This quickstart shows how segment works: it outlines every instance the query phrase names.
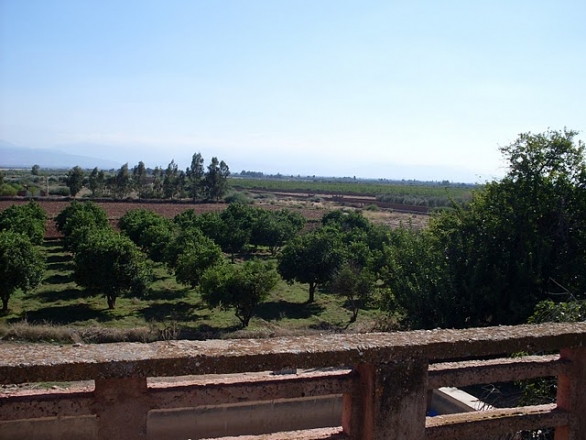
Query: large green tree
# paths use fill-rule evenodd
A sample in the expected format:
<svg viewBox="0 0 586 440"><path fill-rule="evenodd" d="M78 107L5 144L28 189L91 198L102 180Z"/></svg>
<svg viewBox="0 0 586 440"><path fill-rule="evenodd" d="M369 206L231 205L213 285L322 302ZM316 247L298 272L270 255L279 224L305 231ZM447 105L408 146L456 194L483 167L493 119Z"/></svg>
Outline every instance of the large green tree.
<svg viewBox="0 0 586 440"><path fill-rule="evenodd" d="M74 258L74 279L76 283L91 292L105 295L109 309L115 308L116 299L122 295L129 293L135 296L142 296L152 280L152 271L146 257L132 241L126 237L111 230L103 229L97 229L90 232L78 248Z"/></svg>
<svg viewBox="0 0 586 440"><path fill-rule="evenodd" d="M563 130L534 134L521 134L515 142L500 148L510 168L503 179L488 183L482 191L476 192L470 204L441 214L434 218L424 235L426 253L403 257L400 249L395 249L394 269L398 278L388 277L395 280L394 294L402 307L411 311L418 319L411 318L417 325L430 328L441 326L459 327L524 323L532 313L536 304L545 299L556 299L550 293L559 285L582 296L586 291L586 190L586 166L583 143L576 140L576 131ZM409 285L400 280L407 267L417 282ZM442 304L451 304L451 309L442 308ZM426 304L434 305L431 310Z"/></svg>
<svg viewBox="0 0 586 440"><path fill-rule="evenodd" d="M208 305L225 309L234 308L236 316L245 328L247 327L257 305L267 298L270 292L278 282L278 275L271 263L266 263L256 260L250 260L241 265L226 264L213 266L204 273L201 280L200 287L202 298Z"/></svg>
<svg viewBox="0 0 586 440"><path fill-rule="evenodd" d="M46 219L46 213L34 200L25 205L12 205L0 213L0 231L5 230L21 233L27 236L34 244L38 245L42 244L45 235Z"/></svg>
<svg viewBox="0 0 586 440"><path fill-rule="evenodd" d="M284 246L279 256L277 269L282 278L289 283L297 282L309 284L309 303L314 302L316 288L332 280L336 272L341 266L345 258L345 249L339 233L336 229L328 228L323 228L297 237Z"/></svg>
<svg viewBox="0 0 586 440"><path fill-rule="evenodd" d="M206 270L215 265L220 264L223 260L223 255L220 247L210 239L202 235L192 234L198 237L192 240L185 240L183 249L177 258L175 266L175 274L177 282L183 284L188 285L194 288L200 283L202 276Z"/></svg>
<svg viewBox="0 0 586 440"><path fill-rule="evenodd" d="M8 306L8 302L12 294L18 289L25 291L32 289L41 283L45 268L44 254L24 235L11 231L2 231L0 234L0 297L2 301L2 310L7 312Z"/></svg>
<svg viewBox="0 0 586 440"><path fill-rule="evenodd" d="M140 208L128 210L120 219L118 223L120 230L126 235L150 257L154 261L160 262L164 260L167 246L172 240L174 235L174 226L172 222L161 215L145 209Z"/></svg>
<svg viewBox="0 0 586 440"><path fill-rule="evenodd" d="M83 240L89 231L96 229L105 229L109 227L107 216L106 212L98 205L92 201L80 202L74 200L71 204L62 210L55 218L56 228L65 236L65 247L75 252L77 247Z"/></svg>
<svg viewBox="0 0 586 440"><path fill-rule="evenodd" d="M272 211L261 208L256 208L251 227L250 243L255 246L267 246L271 254L275 255L280 248L287 242L295 237L305 224L305 219L301 214L285 209L277 211Z"/></svg>

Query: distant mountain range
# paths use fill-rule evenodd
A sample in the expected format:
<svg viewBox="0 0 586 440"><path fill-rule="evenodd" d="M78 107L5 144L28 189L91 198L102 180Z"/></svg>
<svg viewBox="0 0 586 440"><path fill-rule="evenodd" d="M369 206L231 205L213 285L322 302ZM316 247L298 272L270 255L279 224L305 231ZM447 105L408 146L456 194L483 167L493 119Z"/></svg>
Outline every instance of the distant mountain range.
<svg viewBox="0 0 586 440"><path fill-rule="evenodd" d="M102 169L118 169L122 164L115 161L107 160L86 156L70 154L55 150L45 149L38 149L22 147L0 140L0 168L29 168L36 164L42 168L57 169L69 169L75 166L79 166L85 169L92 169L95 167Z"/></svg>

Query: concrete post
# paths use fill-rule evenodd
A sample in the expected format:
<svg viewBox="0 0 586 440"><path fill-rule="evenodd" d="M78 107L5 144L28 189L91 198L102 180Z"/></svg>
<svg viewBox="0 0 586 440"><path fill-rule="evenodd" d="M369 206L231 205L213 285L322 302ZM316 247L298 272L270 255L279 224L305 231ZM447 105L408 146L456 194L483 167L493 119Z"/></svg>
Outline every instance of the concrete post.
<svg viewBox="0 0 586 440"><path fill-rule="evenodd" d="M568 426L560 427L556 428L555 435L555 440L586 440L586 347L571 349L564 349L560 351L560 358L571 361L571 365L568 374L560 375L558 379L557 406L569 412L570 416Z"/></svg>
<svg viewBox="0 0 586 440"><path fill-rule="evenodd" d="M126 378L122 379L95 379L96 414L98 421L98 439L103 440L123 440L146 439L147 416L150 408L147 396L147 378Z"/></svg>
<svg viewBox="0 0 586 440"><path fill-rule="evenodd" d="M368 365L360 365L355 370L359 377L358 384L353 395L344 395L343 429L352 439L367 440L423 440L425 435L425 423L427 400L427 362L422 359L413 359L408 361L392 362L376 366Z"/></svg>
<svg viewBox="0 0 586 440"><path fill-rule="evenodd" d="M353 374L357 376L356 383L353 394L343 394L343 406L342 423L343 431L353 439L368 440L373 440L374 428L375 389L376 369L374 365L366 364L360 364L354 368Z"/></svg>

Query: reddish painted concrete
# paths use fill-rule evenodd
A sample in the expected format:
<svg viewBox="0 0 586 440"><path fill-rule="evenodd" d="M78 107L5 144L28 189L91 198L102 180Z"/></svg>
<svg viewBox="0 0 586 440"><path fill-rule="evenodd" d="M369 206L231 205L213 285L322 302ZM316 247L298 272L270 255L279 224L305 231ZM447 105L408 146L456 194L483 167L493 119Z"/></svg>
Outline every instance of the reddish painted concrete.
<svg viewBox="0 0 586 440"><path fill-rule="evenodd" d="M431 438L477 438L493 426L504 432L552 426L557 426L557 440L586 439L586 323L579 323L420 332L356 335L326 335L321 338L280 338L264 340L171 341L148 344L117 344L60 346L36 344L0 344L0 383L8 384L41 381L95 380L95 390L76 394L0 398L0 422L25 417L71 417L94 415L99 439L145 439L149 411L195 406L343 394L344 408L341 423L346 434L356 439L375 440L382 439L399 440ZM558 406L519 409L478 416L474 413L435 419L425 418L428 389L441 385L506 379L521 380L542 375L560 375ZM147 387L147 377L218 373L237 373L281 369L286 367L316 368L354 366L352 373L336 372L330 374L257 379L245 377L232 381L161 387ZM530 352L559 351L560 359L551 356L516 360L468 361L495 355L506 355L521 351ZM464 360L455 364L436 364L459 359Z"/></svg>

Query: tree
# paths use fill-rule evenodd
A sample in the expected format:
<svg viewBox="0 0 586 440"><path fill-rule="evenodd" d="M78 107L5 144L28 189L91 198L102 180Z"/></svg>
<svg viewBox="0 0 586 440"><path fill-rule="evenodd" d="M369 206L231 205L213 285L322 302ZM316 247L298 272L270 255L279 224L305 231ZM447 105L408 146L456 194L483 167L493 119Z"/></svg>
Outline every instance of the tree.
<svg viewBox="0 0 586 440"><path fill-rule="evenodd" d="M200 287L202 298L209 306L225 309L234 308L236 317L240 320L243 327L247 327L257 305L267 298L270 292L276 285L278 281L278 275L271 263L265 263L255 260L250 260L241 265L226 264L213 266L204 273L201 280Z"/></svg>
<svg viewBox="0 0 586 440"><path fill-rule="evenodd" d="M188 285L194 288L200 283L202 276L207 269L216 265L222 261L222 252L219 246L210 239L200 234L195 240L187 242L178 257L175 268L175 274L177 282L183 284Z"/></svg>
<svg viewBox="0 0 586 440"><path fill-rule="evenodd" d="M131 240L111 230L97 229L89 233L83 243L79 246L74 258L74 279L77 284L94 293L101 293L105 295L109 309L114 309L117 298L124 294L129 293L135 296L140 296L144 294L152 280L152 271L145 256Z"/></svg>
<svg viewBox="0 0 586 440"><path fill-rule="evenodd" d="M369 299L374 289L376 279L372 273L367 269L351 263L345 263L338 271L334 277L330 286L331 290L339 295L346 297L352 314L349 322L355 322L357 318L360 309Z"/></svg>
<svg viewBox="0 0 586 440"><path fill-rule="evenodd" d="M32 166L31 170L31 174L35 176L39 176L40 166L36 164Z"/></svg>
<svg viewBox="0 0 586 440"><path fill-rule="evenodd" d="M382 257L385 263L378 267L378 274L383 283L383 308L389 312L401 316L405 327L412 329L422 329L461 327L469 314L467 306L457 295L446 259L434 236L427 231L419 231L409 227L400 227L392 232L391 244L383 246Z"/></svg>
<svg viewBox="0 0 586 440"><path fill-rule="evenodd" d="M178 167L176 163L172 160L168 165L167 169L165 170L163 182L162 184L163 188L163 193L165 198L173 198L178 191L177 185L178 175Z"/></svg>
<svg viewBox="0 0 586 440"><path fill-rule="evenodd" d="M43 277L45 268L44 256L40 250L34 246L26 236L12 231L2 231L0 234L0 297L2 301L2 309L5 313L8 309L8 301L12 294L18 289L25 291L32 289L39 285Z"/></svg>
<svg viewBox="0 0 586 440"><path fill-rule="evenodd" d="M69 189L72 196L75 197L77 193L81 190L83 186L84 174L82 168L78 166L75 166L68 172L66 180L66 184Z"/></svg>
<svg viewBox="0 0 586 440"><path fill-rule="evenodd" d="M254 217L251 228L250 244L257 246L267 246L272 255L275 255L280 248L287 242L293 238L302 229L305 224L305 219L301 214L284 209L277 211L270 211L260 208L256 208Z"/></svg>
<svg viewBox="0 0 586 440"><path fill-rule="evenodd" d="M138 192L139 198L143 198L147 192L146 193L147 178L147 174L146 167L143 161L139 161L138 165L135 166L132 171L132 185L134 189Z"/></svg>
<svg viewBox="0 0 586 440"><path fill-rule="evenodd" d="M248 244L250 240L251 233L254 216L254 209L248 205L238 204L232 204L218 215L223 223L221 233L216 236L215 240L222 248L226 252L231 254L232 262L234 262L235 254L242 251Z"/></svg>
<svg viewBox="0 0 586 440"><path fill-rule="evenodd" d="M113 191L116 198L127 198L131 191L133 187L133 183L132 176L129 170L128 163L125 163L118 171L113 181Z"/></svg>
<svg viewBox="0 0 586 440"><path fill-rule="evenodd" d="M206 174L205 175L204 186L206 198L212 200L219 201L225 194L228 188L227 178L230 174L228 165L223 161L219 162L217 157L213 157L211 161Z"/></svg>
<svg viewBox="0 0 586 440"><path fill-rule="evenodd" d="M105 176L104 172L95 167L90 174L89 179L89 187L92 192L92 197L101 196L105 186Z"/></svg>
<svg viewBox="0 0 586 440"><path fill-rule="evenodd" d="M55 221L57 230L63 234L65 238L65 246L74 252L81 243L89 231L95 229L105 229L109 227L108 221L106 213L100 206L95 203L90 201L81 203L77 201L73 201L70 205L65 208L56 216Z"/></svg>
<svg viewBox="0 0 586 440"><path fill-rule="evenodd" d="M476 192L468 205L440 214L433 218L428 231L422 235L424 249L415 255L402 257L398 248L393 252L397 257L392 265L395 272L394 294L404 307L424 319L414 324L428 328L440 326L461 327L524 323L532 313L536 304L552 297L549 293L557 283L583 295L586 290L586 253L586 165L583 142L575 142L576 131L564 130L536 134L521 134L517 140L500 149L510 166L504 179L487 183L483 190ZM410 266L412 274L405 273Z"/></svg>
<svg viewBox="0 0 586 440"><path fill-rule="evenodd" d="M173 234L174 228L172 222L160 215L145 209L133 209L127 211L120 219L118 223L120 230L155 261L163 261L165 256L165 250L167 246L173 238Z"/></svg>
<svg viewBox="0 0 586 440"><path fill-rule="evenodd" d="M153 197L158 198L163 198L163 187L164 173L161 167L156 167L153 171L153 182L152 191Z"/></svg>
<svg viewBox="0 0 586 440"><path fill-rule="evenodd" d="M204 165L204 160L199 152L193 154L190 166L185 173L187 177L189 194L193 201L194 202L202 196L202 192L205 173L203 163Z"/></svg>
<svg viewBox="0 0 586 440"><path fill-rule="evenodd" d="M331 281L335 273L344 261L344 246L337 230L327 228L323 228L297 237L284 246L279 256L277 269L282 278L289 283L298 282L309 284L309 303L314 302L315 298L315 291L318 286Z"/></svg>
<svg viewBox="0 0 586 440"><path fill-rule="evenodd" d="M0 213L0 231L7 230L23 234L29 238L33 244L38 245L42 244L45 235L46 219L45 211L41 208L39 204L34 201L30 201L27 205L12 205Z"/></svg>

